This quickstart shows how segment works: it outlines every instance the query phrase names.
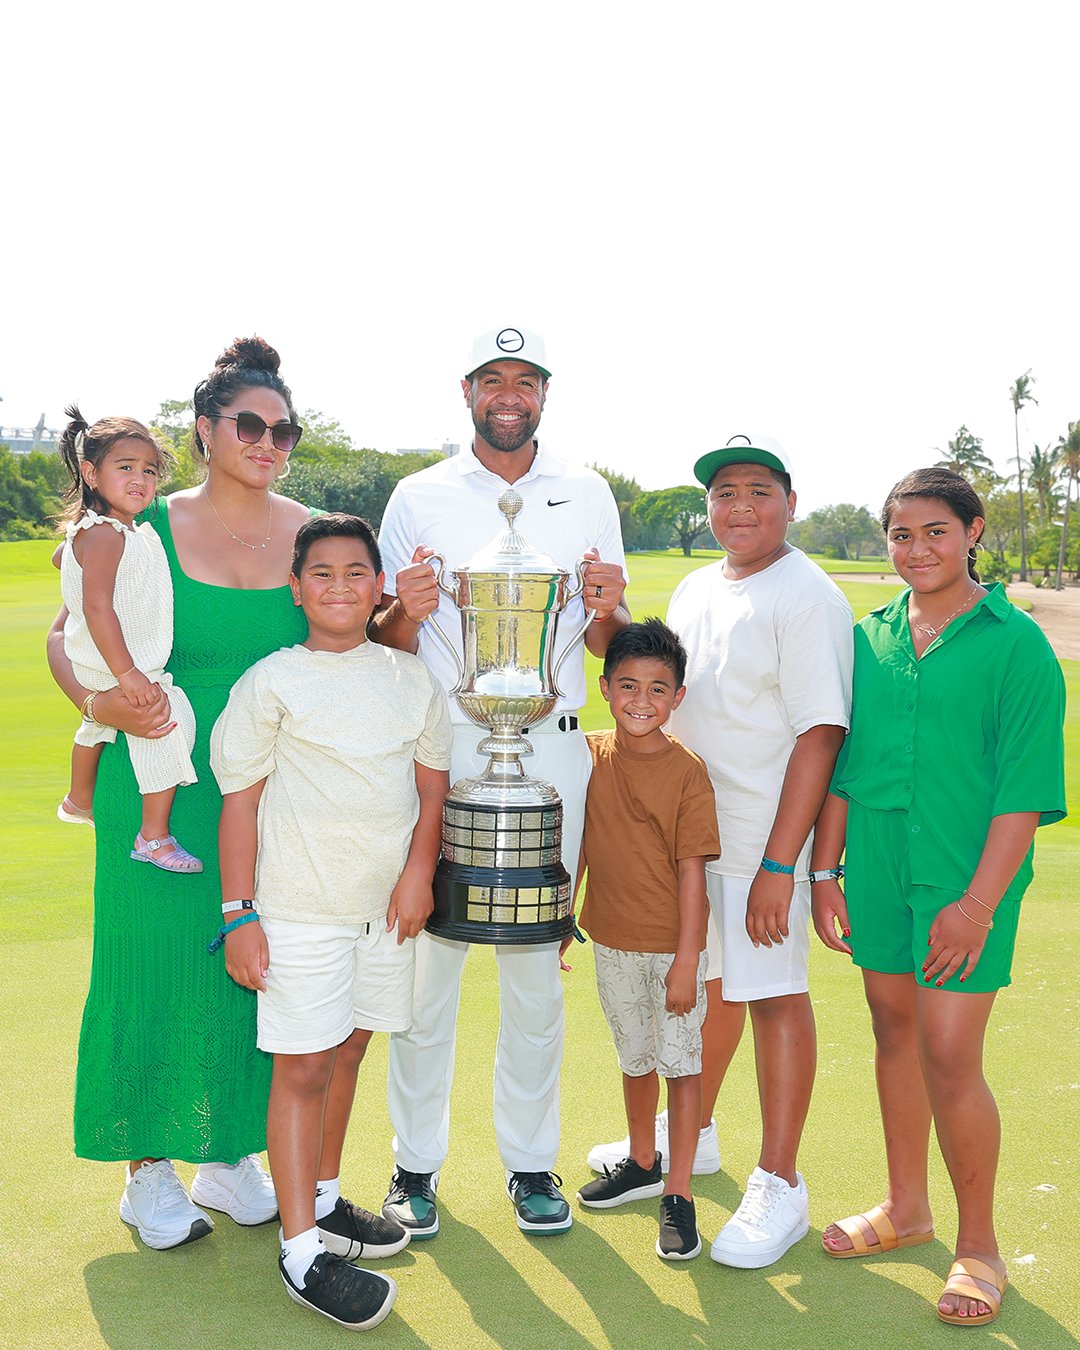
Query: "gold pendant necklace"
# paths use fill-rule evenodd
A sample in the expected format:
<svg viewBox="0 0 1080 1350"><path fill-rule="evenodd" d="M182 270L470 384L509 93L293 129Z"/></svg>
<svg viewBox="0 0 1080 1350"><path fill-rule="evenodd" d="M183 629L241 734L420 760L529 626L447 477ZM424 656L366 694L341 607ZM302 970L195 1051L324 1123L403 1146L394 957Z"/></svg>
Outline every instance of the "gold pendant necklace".
<svg viewBox="0 0 1080 1350"><path fill-rule="evenodd" d="M928 624L921 623L911 616L909 607L909 622L932 639L940 635L946 626L965 609L977 592L979 586L973 586L961 605L941 623L939 627Z"/></svg>
<svg viewBox="0 0 1080 1350"><path fill-rule="evenodd" d="M253 551L264 550L268 545L271 537L272 523L273 503L272 494L268 499L268 516L266 536L261 544L250 543L233 532L221 517L204 487L203 495L218 521L226 532L234 541Z"/></svg>

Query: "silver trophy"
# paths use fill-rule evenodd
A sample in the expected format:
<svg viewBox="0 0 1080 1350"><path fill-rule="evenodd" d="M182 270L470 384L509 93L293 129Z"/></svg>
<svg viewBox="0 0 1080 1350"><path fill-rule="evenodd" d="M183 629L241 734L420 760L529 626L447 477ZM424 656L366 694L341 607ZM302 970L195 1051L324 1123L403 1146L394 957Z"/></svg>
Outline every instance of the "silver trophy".
<svg viewBox="0 0 1080 1350"><path fill-rule="evenodd" d="M453 783L443 808L441 856L434 880L434 911L426 926L432 934L458 941L489 943L539 943L561 940L573 931L571 879L561 860L562 806L557 790L547 782L527 777L519 757L533 753L526 732L549 716L559 703L558 674L565 660L584 638L593 610L552 666L559 615L584 589L583 562L576 566L576 586L550 557L531 548L513 523L523 504L520 494L509 488L497 501L508 528L447 579L445 558L432 554L439 589L453 600L461 614L464 661L432 615L427 620L454 657L461 677L452 692L468 719L491 732L477 747L490 755L482 774Z"/></svg>

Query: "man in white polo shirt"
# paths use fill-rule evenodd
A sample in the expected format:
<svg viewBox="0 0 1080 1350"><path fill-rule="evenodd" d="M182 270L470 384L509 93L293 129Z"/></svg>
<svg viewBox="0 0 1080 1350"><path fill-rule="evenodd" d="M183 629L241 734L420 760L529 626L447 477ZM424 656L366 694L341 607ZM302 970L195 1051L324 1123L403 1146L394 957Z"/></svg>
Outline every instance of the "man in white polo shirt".
<svg viewBox="0 0 1080 1350"><path fill-rule="evenodd" d="M459 676L449 654L423 621L434 611L445 634L460 638L460 618L451 601L439 592L427 555L436 550L452 569L462 565L506 526L496 501L511 484L524 500L516 525L529 542L571 573L579 560L589 558L584 598L573 601L559 623L555 660L585 617L583 605L596 613L585 638L590 651L601 657L614 633L630 621L622 602L626 578L618 511L607 483L594 471L558 458L535 438L551 379L542 338L530 330L505 326L476 338L461 387L475 428L471 448L400 481L389 501L379 534L386 575L396 579L376 620L379 641L421 654L447 691ZM564 1232L572 1223L570 1211L553 1174L559 1143L559 1076L565 1029L558 943L496 946L500 986L500 1028L495 1067L494 1128L519 1228L537 1234ZM447 1153L457 1011L468 944L424 934L418 939L413 1027L390 1038L388 1093L396 1166L383 1212L410 1229L414 1240L435 1236L439 1226L434 1190ZM528 773L555 784L563 800L562 860L572 878L576 875L591 759L576 717L585 700L584 660L580 651L571 655L559 678L565 695L549 719L528 733L534 749ZM475 753L486 732L466 720L451 698L454 738L451 781L481 772L487 757Z"/></svg>

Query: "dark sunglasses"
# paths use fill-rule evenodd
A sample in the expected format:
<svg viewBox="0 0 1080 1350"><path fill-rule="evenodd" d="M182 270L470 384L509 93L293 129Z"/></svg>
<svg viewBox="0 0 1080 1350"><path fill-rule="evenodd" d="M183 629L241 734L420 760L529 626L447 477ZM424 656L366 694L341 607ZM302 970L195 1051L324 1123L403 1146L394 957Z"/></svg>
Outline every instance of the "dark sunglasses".
<svg viewBox="0 0 1080 1350"><path fill-rule="evenodd" d="M251 412L242 412L235 415L219 414L215 416L235 421L237 437L242 443L255 444L260 441L268 428L268 424L259 416ZM304 430L298 423L282 421L269 427L274 448L283 453L290 453L299 441Z"/></svg>

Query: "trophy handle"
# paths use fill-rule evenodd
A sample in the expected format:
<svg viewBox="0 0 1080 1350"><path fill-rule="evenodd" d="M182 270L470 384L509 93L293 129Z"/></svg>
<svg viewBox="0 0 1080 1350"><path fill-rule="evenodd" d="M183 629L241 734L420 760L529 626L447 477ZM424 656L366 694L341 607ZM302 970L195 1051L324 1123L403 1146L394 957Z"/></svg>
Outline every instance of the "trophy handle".
<svg viewBox="0 0 1080 1350"><path fill-rule="evenodd" d="M572 637L555 665L552 677L552 681L557 691L559 673L565 660L584 638L586 631L595 618L595 610L586 610L586 620ZM577 585L565 596L565 604L582 595L585 588L585 574L586 560L582 559L577 563L575 571Z"/></svg>
<svg viewBox="0 0 1080 1350"><path fill-rule="evenodd" d="M575 573L577 583L575 587L565 595L565 603L568 603L572 600L583 594L585 586L585 574L584 569L587 565L586 560L582 559L576 564Z"/></svg>
<svg viewBox="0 0 1080 1350"><path fill-rule="evenodd" d="M457 604L458 592L456 587L448 586L444 580L446 564L443 555L433 551L424 561L432 566L438 588ZM438 563L437 570L434 564Z"/></svg>
<svg viewBox="0 0 1080 1350"><path fill-rule="evenodd" d="M595 618L595 610L588 610L586 620L572 637L555 665L552 677L552 682L555 687L555 692L559 692L558 677L563 664L572 651L583 641L588 628Z"/></svg>
<svg viewBox="0 0 1080 1350"><path fill-rule="evenodd" d="M463 681L465 674L464 665L456 648L438 624L434 611L424 620L437 635L451 655L458 670L458 679ZM439 590L457 602L457 590L444 582L445 565L444 556L433 552L425 561L432 565ZM439 563L436 570L435 562Z"/></svg>

